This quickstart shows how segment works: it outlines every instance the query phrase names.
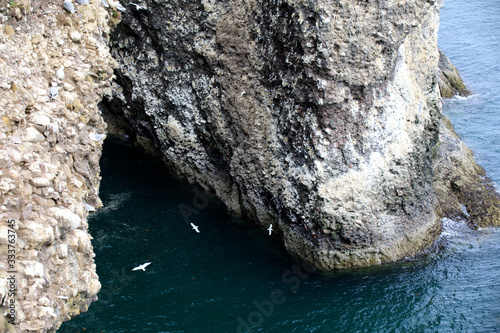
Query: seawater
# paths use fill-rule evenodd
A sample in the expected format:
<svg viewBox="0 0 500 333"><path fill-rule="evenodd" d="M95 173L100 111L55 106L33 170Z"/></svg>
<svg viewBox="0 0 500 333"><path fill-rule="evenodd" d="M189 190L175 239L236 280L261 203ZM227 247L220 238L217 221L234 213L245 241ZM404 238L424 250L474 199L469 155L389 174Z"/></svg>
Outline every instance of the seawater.
<svg viewBox="0 0 500 333"><path fill-rule="evenodd" d="M249 325L254 332L500 332L500 229L469 230L462 223L445 219L442 239L443 249L418 260L375 268L334 273L327 277L309 272L309 268L292 261L274 238L242 221L227 214L223 205L217 200L200 195L200 188L177 181L166 173L161 163L130 147L107 141L103 152L101 194L105 207L90 216L89 221L96 258L97 270L102 286L98 301L92 304L88 312L64 324L58 332L239 332ZM473 96L465 99L457 98L445 102L444 111L492 179L500 183L500 43L500 1L485 1L446 0L441 16L440 45L459 70ZM200 233L194 232L183 217L191 213L189 220L199 226ZM145 271L130 271L134 267L148 261L152 263Z"/></svg>

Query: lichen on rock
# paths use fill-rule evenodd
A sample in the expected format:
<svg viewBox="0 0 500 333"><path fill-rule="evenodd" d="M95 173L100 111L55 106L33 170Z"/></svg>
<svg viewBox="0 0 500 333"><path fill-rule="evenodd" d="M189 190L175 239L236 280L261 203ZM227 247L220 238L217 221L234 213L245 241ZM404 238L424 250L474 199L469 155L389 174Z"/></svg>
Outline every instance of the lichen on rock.
<svg viewBox="0 0 500 333"><path fill-rule="evenodd" d="M439 61L438 65L439 71L438 82L440 90L441 96L444 98L450 98L457 95L464 97L471 95L471 93L466 87L464 83L457 70L448 57L439 49Z"/></svg>

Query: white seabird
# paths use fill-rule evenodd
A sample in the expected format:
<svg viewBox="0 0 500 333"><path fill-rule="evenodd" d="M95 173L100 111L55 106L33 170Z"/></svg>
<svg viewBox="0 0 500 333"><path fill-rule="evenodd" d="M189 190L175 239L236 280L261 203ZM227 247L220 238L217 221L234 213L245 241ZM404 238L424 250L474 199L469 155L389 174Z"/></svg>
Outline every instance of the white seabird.
<svg viewBox="0 0 500 333"><path fill-rule="evenodd" d="M272 228L272 224L270 224L267 230L269 231L269 235L271 235L273 229Z"/></svg>
<svg viewBox="0 0 500 333"><path fill-rule="evenodd" d="M126 10L127 9L120 4L118 2L116 5L116 9L121 12L125 12Z"/></svg>
<svg viewBox="0 0 500 333"><path fill-rule="evenodd" d="M89 134L89 138L93 141L98 142L105 139L106 137L106 135L104 134L99 134L92 132L90 133Z"/></svg>
<svg viewBox="0 0 500 333"><path fill-rule="evenodd" d="M196 231L197 233L201 233L200 232L198 228L198 226L197 226L192 223L191 222L192 229Z"/></svg>
<svg viewBox="0 0 500 333"><path fill-rule="evenodd" d="M87 0L77 0L75 1L81 5L88 5L89 3L89 1Z"/></svg>
<svg viewBox="0 0 500 333"><path fill-rule="evenodd" d="M93 206L86 203L84 203L85 207L86 210L90 212L96 211L96 208Z"/></svg>
<svg viewBox="0 0 500 333"><path fill-rule="evenodd" d="M62 81L64 79L65 75L64 70L64 66L61 66L56 72L56 77L60 80Z"/></svg>
<svg viewBox="0 0 500 333"><path fill-rule="evenodd" d="M75 12L74 3L73 5L72 0L64 0L64 8L71 13L74 14Z"/></svg>
<svg viewBox="0 0 500 333"><path fill-rule="evenodd" d="M136 10L144 10L147 8L138 4L133 3L129 3L129 5L133 5L136 6Z"/></svg>
<svg viewBox="0 0 500 333"><path fill-rule="evenodd" d="M59 93L59 91L57 85L58 84L53 83L51 88L49 90L49 96L51 100L55 100L57 97Z"/></svg>
<svg viewBox="0 0 500 333"><path fill-rule="evenodd" d="M151 262L147 262L143 264L136 267L131 270L133 271L137 270L141 270L145 271L145 269L149 264L150 266Z"/></svg>

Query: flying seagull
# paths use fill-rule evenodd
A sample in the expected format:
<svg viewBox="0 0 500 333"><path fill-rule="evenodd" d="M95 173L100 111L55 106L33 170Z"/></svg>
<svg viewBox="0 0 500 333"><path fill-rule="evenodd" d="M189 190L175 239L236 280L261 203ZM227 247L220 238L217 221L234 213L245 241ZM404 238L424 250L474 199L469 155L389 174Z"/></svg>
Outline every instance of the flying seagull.
<svg viewBox="0 0 500 333"><path fill-rule="evenodd" d="M145 10L147 9L143 6L133 3L129 3L129 5L132 5L136 6L136 10Z"/></svg>
<svg viewBox="0 0 500 333"><path fill-rule="evenodd" d="M192 223L191 222L192 229L196 231L197 233L201 233L200 232L198 228L198 226L197 226Z"/></svg>
<svg viewBox="0 0 500 333"><path fill-rule="evenodd" d="M272 228L272 224L270 224L267 230L269 231L269 235L271 235L273 229Z"/></svg>
<svg viewBox="0 0 500 333"><path fill-rule="evenodd" d="M147 262L143 264L132 269L132 271L138 270L142 270L145 271L145 269L149 264L150 266L151 262Z"/></svg>
<svg viewBox="0 0 500 333"><path fill-rule="evenodd" d="M121 12L125 12L126 10L126 8L124 7L119 3L116 4L116 9Z"/></svg>

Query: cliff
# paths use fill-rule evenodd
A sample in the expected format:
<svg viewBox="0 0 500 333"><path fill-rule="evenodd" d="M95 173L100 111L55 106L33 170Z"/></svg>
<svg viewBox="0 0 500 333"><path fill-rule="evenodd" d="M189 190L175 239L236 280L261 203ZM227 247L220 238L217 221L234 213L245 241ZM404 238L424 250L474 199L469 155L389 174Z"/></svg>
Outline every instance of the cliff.
<svg viewBox="0 0 500 333"><path fill-rule="evenodd" d="M264 227L271 225L290 253L322 270L373 265L397 260L423 252L439 235L442 216L466 219L471 226L498 225L500 221L499 196L440 110L437 37L439 2L433 1L340 1L248 0L218 1L206 0L148 1L128 5L124 17L112 7L104 8L100 1L84 6L77 5L75 14L67 13L59 0L32 3L25 0L8 9L5 1L0 1L0 113L0 190L1 246L0 296L4 313L9 313L9 303L15 301L16 326L9 325L10 317L4 317L0 331L44 332L56 330L64 320L85 311L99 290L86 218L89 211L99 208L99 160L105 132L128 134L148 151L161 157L172 172L217 194L231 212L247 217ZM8 260L11 228L15 233L15 297L8 296L11 284ZM56 77L61 66L65 78ZM110 25L123 21L111 31Z"/></svg>
<svg viewBox="0 0 500 333"><path fill-rule="evenodd" d="M71 14L63 9L62 1L0 1L0 143L0 295L2 311L0 322L0 332L54 332L62 322L86 310L99 291L100 285L95 271L94 256L86 218L89 210L98 209L101 205L98 195L99 178L99 160L106 126L97 106L105 89L109 88L115 63L108 52L106 38L109 31L109 13L97 4L77 8L78 13ZM49 90L54 83L56 89Z"/></svg>
<svg viewBox="0 0 500 333"><path fill-rule="evenodd" d="M132 134L137 142L162 158L173 172L216 193L232 212L246 216L264 227L272 223L289 252L323 270L384 263L417 254L431 244L440 231L442 216L464 217L462 206L467 207L470 225L498 225L498 195L468 150L456 136L440 110L437 34L439 2L385 1L354 3L343 1L333 4L326 1L290 1L172 1L166 4L149 1L131 11L113 33L110 45L113 56L120 64L117 70L117 89L103 101L103 109L110 122Z"/></svg>
<svg viewBox="0 0 500 333"><path fill-rule="evenodd" d="M217 193L232 212L246 216L265 227L272 223L290 253L324 270L378 264L414 255L431 244L440 231L437 197L433 185L432 161L437 153L441 107L437 79L438 51L437 47L438 3L433 1L322 2L290 1L175 1L159 4L151 0L128 13L112 35L111 46L113 57L118 61L117 82L120 86L103 104L109 115L115 115L137 134L137 140L153 152L154 146L172 171Z"/></svg>

